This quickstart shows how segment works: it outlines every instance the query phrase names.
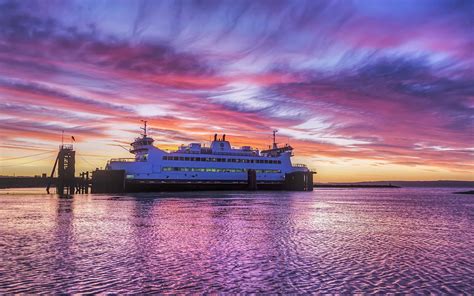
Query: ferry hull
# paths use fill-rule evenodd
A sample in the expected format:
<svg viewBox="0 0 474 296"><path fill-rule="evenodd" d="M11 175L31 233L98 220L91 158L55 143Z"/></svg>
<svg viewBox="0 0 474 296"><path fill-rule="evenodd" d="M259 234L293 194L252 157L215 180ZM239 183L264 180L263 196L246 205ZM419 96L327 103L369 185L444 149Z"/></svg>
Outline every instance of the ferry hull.
<svg viewBox="0 0 474 296"><path fill-rule="evenodd" d="M298 172L286 174L284 181L257 181L255 174L250 169L247 180L237 180L233 181L225 180L166 180L144 179L125 179L125 170L96 170L92 175L92 184L91 193L98 193L150 192L173 191L202 191L225 190L278 190L301 191L313 191L313 183L312 172Z"/></svg>
<svg viewBox="0 0 474 296"><path fill-rule="evenodd" d="M256 188L250 188L248 182L230 181L194 181L190 182L177 180L175 181L168 181L164 182L159 180L135 180L133 181L125 181L125 192L153 192L176 191L207 191L250 190L284 190L285 182L257 183Z"/></svg>

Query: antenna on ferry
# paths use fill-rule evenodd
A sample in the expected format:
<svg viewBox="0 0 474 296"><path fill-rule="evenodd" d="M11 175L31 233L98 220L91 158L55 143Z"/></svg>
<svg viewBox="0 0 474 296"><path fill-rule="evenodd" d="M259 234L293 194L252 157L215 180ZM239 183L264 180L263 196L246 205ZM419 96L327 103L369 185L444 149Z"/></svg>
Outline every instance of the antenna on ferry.
<svg viewBox="0 0 474 296"><path fill-rule="evenodd" d="M274 131L273 129L273 149L276 149L277 148L276 137L276 133L279 131L275 129Z"/></svg>
<svg viewBox="0 0 474 296"><path fill-rule="evenodd" d="M147 122L146 120L142 120L140 121L144 123L144 127L142 128L141 128L144 132L143 137L147 137Z"/></svg>

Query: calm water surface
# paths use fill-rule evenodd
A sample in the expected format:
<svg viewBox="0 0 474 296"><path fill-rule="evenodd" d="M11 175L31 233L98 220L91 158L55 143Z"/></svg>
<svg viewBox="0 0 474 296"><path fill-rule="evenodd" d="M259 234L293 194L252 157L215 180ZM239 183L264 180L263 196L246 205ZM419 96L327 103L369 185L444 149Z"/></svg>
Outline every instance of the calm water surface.
<svg viewBox="0 0 474 296"><path fill-rule="evenodd" d="M117 196L107 195L78 195L71 199L61 199L54 195L19 193L12 194L0 193L0 294L11 293L65 292L72 293L202 292L270 292L293 293L326 292L364 292L459 293L474 294L474 196L450 194L454 189L319 189L313 192L164 193Z"/></svg>

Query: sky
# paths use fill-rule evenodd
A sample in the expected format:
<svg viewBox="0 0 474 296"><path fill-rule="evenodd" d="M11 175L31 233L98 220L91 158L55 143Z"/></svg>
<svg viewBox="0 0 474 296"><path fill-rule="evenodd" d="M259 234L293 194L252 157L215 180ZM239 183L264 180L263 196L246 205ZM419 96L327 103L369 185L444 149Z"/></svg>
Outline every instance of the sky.
<svg viewBox="0 0 474 296"><path fill-rule="evenodd" d="M270 145L272 130L277 129L277 142L294 146L293 163L305 163L317 172L316 181L335 182L386 180L474 180L474 1L391 1L303 1L255 0L181 1L86 1L4 1L0 0L0 175L35 175L51 171L63 129L66 143L74 136L78 172L104 166L111 157L131 157L126 148L140 132L141 120L148 120L150 133L158 147L170 150L191 142L208 142L213 133L224 134L233 146L249 145L262 149Z"/></svg>

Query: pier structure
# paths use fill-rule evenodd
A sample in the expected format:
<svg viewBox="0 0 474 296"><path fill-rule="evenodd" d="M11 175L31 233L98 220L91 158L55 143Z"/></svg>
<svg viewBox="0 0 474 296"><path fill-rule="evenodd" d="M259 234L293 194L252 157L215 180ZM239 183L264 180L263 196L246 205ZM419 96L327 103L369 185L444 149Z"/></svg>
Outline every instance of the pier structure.
<svg viewBox="0 0 474 296"><path fill-rule="evenodd" d="M75 152L72 144L63 144L60 145L58 154L56 159L51 173L50 180L46 189L48 193L52 182L54 177L54 174L57 167L57 174L56 185L57 193L63 195L70 195L75 193L76 182L75 175Z"/></svg>
<svg viewBox="0 0 474 296"><path fill-rule="evenodd" d="M89 177L89 171L85 172L81 172L79 175L79 178L76 178L76 193L83 193L88 194L89 192L90 183L91 181Z"/></svg>

